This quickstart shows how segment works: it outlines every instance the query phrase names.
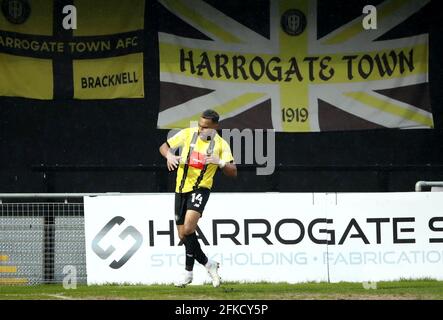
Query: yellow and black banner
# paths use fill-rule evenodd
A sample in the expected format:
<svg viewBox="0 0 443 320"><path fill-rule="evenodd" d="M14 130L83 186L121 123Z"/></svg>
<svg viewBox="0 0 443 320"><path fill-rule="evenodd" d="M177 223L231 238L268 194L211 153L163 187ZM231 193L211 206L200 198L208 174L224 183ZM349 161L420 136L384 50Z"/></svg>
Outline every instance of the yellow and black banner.
<svg viewBox="0 0 443 320"><path fill-rule="evenodd" d="M351 1L357 14L350 20L339 20L348 13L342 12L337 0L282 0L253 2L225 1L221 2L197 0L159 0L168 22L159 26L160 70L161 89L158 128L185 128L192 121L196 121L203 110L211 107L220 113L222 128L260 128L286 132L305 132L386 128L433 128L434 124L429 99L428 72L428 32L419 30L414 24L431 0L395 0L375 1L376 27L369 29L364 27L361 1Z"/></svg>
<svg viewBox="0 0 443 320"><path fill-rule="evenodd" d="M128 1L110 0L0 0L1 5L0 18L0 96L20 97L45 100L58 99L95 99L144 98L143 59L144 53L144 22L145 0L134 0ZM63 20L66 16L63 12L63 7L73 4L77 11L77 29L64 29Z"/></svg>

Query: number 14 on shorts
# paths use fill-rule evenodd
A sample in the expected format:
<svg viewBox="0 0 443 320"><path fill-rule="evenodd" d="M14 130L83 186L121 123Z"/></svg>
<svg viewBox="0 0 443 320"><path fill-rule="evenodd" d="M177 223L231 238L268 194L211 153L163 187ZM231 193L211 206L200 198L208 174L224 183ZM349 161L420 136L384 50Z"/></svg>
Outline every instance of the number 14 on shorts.
<svg viewBox="0 0 443 320"><path fill-rule="evenodd" d="M201 204L203 199L202 196L202 194L198 193L192 193L192 197L191 201L194 206L196 207L200 207Z"/></svg>

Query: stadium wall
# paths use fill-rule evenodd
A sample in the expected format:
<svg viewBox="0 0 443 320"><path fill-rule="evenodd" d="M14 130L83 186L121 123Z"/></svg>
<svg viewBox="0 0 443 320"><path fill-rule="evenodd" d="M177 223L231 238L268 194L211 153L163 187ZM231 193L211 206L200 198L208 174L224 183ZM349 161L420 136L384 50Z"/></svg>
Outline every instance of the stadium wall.
<svg viewBox="0 0 443 320"><path fill-rule="evenodd" d="M204 251L212 258L222 263L221 274L224 281L256 282L261 281L292 283L310 281L338 282L343 281L357 282L424 278L443 279L442 267L443 218L439 209L443 206L441 192L409 193L212 193L197 232ZM173 193L95 195L82 198L72 195L65 198L53 195L30 199L4 197L0 207L0 283L20 283L24 284L61 283L74 277L78 283L172 283L181 272L184 265L184 250L177 236L173 219ZM205 269L196 264L195 284L207 282Z"/></svg>
<svg viewBox="0 0 443 320"><path fill-rule="evenodd" d="M163 160L158 152L158 147L166 138L167 130L156 129L159 101L159 81L157 35L160 11L158 1L146 1L146 40L149 45L144 50L145 82L145 99L119 99L112 101L96 101L60 99L45 101L0 96L0 192L171 192L175 186L173 174L168 174ZM272 176L257 176L253 170L240 167L240 174L236 181L218 178L214 191L257 192L271 191L286 192L359 192L412 191L416 180L443 180L443 149L440 144L443 139L443 95L441 91L443 80L443 44L441 40L443 29L437 0L433 0L422 21L429 22L429 31L430 50L429 87L435 125L433 130L380 130L313 133L276 133L276 170ZM325 20L324 24L338 24L365 1L342 2L342 17L333 16ZM411 30L422 30L423 25L416 19L407 23L402 30L393 30L398 34L406 34Z"/></svg>

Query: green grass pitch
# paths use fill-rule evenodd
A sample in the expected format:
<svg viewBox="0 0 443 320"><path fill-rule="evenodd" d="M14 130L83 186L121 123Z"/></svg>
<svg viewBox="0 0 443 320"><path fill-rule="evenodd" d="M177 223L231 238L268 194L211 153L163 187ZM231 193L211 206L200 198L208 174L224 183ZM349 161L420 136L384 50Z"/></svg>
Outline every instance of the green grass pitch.
<svg viewBox="0 0 443 320"><path fill-rule="evenodd" d="M378 282L375 288L365 289L362 283L316 283L312 282L296 284L278 283L224 283L218 288L214 288L210 285L190 285L185 288L177 288L171 285L110 285L96 286L78 285L76 289L64 289L62 285L6 286L0 286L0 300L36 300L40 299L51 300L68 300L72 299L91 300L101 300L116 299L139 300L145 299L154 300L244 300L289 300L312 299L319 300L323 299L332 300L353 299L398 300L402 299L415 300L443 300L443 282L429 279L421 280L404 280L388 282Z"/></svg>

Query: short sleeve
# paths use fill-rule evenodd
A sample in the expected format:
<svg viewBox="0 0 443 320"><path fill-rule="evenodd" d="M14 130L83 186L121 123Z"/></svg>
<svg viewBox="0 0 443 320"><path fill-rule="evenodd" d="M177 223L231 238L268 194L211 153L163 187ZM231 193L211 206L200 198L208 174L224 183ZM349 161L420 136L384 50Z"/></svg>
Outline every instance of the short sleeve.
<svg viewBox="0 0 443 320"><path fill-rule="evenodd" d="M182 130L181 130L173 136L167 140L167 143L169 147L173 149L177 148L181 146L185 143L187 135L187 131L188 130L184 129Z"/></svg>
<svg viewBox="0 0 443 320"><path fill-rule="evenodd" d="M222 138L221 141L222 141L220 153L220 159L228 163L234 161L234 158L232 154L231 149L228 143Z"/></svg>

